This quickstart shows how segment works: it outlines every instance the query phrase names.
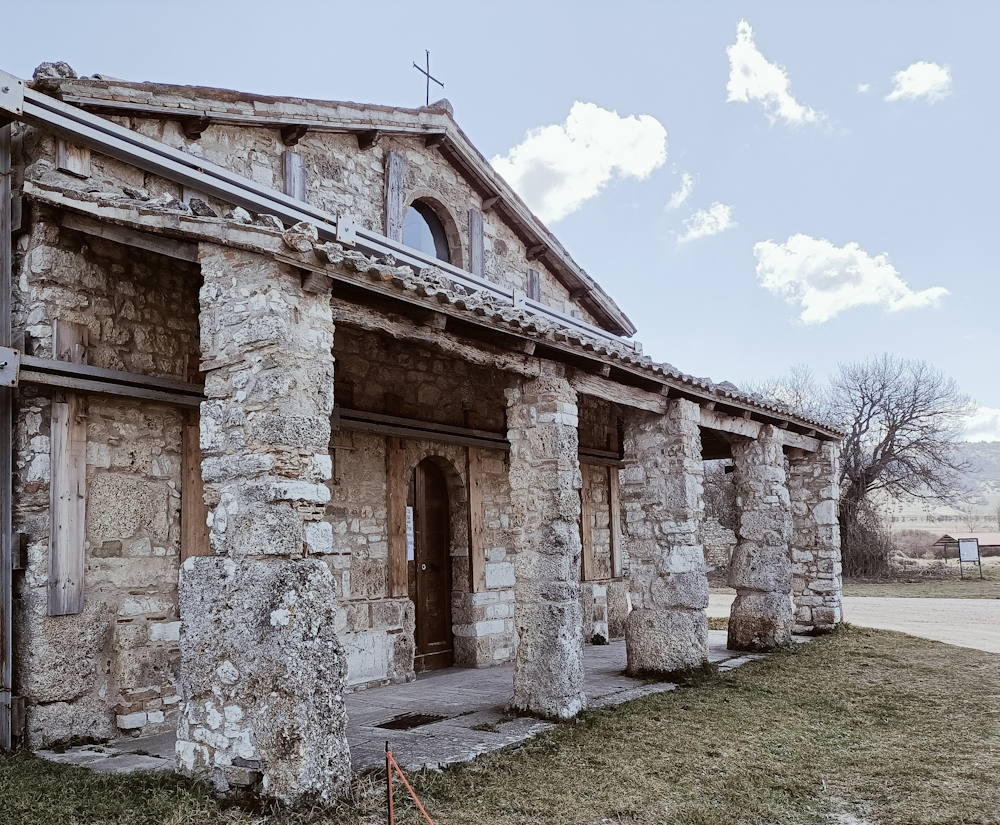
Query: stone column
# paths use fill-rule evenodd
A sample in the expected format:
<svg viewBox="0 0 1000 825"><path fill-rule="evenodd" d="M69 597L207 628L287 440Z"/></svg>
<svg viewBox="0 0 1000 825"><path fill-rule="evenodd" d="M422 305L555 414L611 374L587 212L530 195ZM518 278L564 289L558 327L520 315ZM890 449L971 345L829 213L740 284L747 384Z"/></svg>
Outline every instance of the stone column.
<svg viewBox="0 0 1000 825"><path fill-rule="evenodd" d="M708 656L708 624L705 609L708 605L707 568L697 534L703 511L703 471L698 404L679 398L670 402L665 416L633 411L626 420L624 440L625 466L621 474L621 492L624 538L631 564L629 586L633 608L626 621L627 671L630 675L665 674L702 665Z"/></svg>
<svg viewBox="0 0 1000 825"><path fill-rule="evenodd" d="M546 717L565 719L573 717L587 705L583 687L583 636L580 600L581 533L580 474L578 455L578 418L576 394L562 374L548 374L507 390L509 439L511 444L509 475L514 518L515 578L515 624L518 636L513 682L512 708Z"/></svg>
<svg viewBox="0 0 1000 825"><path fill-rule="evenodd" d="M347 659L334 631L336 594L330 569L309 552L329 545L330 525L319 521L330 492L323 482L331 476L329 420L333 404L333 323L328 297L303 292L299 273L262 256L204 244L199 251L203 276L200 319L207 399L201 406L202 466L213 556L189 558L182 564L179 588L182 703L176 750L178 770L208 779L222 792L234 785L250 785L261 794L290 803L332 802L351 778L344 699Z"/></svg>
<svg viewBox="0 0 1000 825"><path fill-rule="evenodd" d="M792 627L791 583L792 575L788 544L791 534L790 501L784 466L783 435L780 429L769 425L763 427L757 440L734 440L732 447L737 504L737 543L729 568L729 584L738 590L729 619L728 647L735 650L766 651L789 641Z"/></svg>
<svg viewBox="0 0 1000 825"><path fill-rule="evenodd" d="M792 589L794 608L794 633L821 633L830 631L842 621L842 576L840 536L838 514L839 490L839 443L825 441L816 453L794 450L790 456L789 485L793 520L791 545Z"/></svg>

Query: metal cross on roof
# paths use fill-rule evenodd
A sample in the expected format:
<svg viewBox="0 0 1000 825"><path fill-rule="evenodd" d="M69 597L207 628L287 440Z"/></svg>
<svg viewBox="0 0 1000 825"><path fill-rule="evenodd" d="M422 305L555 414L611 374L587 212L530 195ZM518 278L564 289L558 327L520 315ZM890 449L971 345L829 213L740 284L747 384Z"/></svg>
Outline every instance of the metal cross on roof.
<svg viewBox="0 0 1000 825"><path fill-rule="evenodd" d="M414 61L413 66L426 76L426 100L425 105L429 106L429 87L431 80L444 88L444 83L431 76L429 70L429 50L425 50L426 60L426 69L419 67Z"/></svg>

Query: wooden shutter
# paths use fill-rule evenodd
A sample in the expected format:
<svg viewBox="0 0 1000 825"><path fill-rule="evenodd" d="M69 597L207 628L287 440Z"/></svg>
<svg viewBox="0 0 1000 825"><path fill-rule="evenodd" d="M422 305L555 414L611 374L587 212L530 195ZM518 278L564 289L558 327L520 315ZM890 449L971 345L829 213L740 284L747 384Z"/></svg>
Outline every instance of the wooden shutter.
<svg viewBox="0 0 1000 825"><path fill-rule="evenodd" d="M389 152L386 167L386 199L385 234L391 240L403 243L404 212L404 162L402 156L395 152Z"/></svg>
<svg viewBox="0 0 1000 825"><path fill-rule="evenodd" d="M407 580L406 505L405 470L405 453L401 439L394 437L386 437L387 484L388 552L389 597L403 597L408 595Z"/></svg>
<svg viewBox="0 0 1000 825"><path fill-rule="evenodd" d="M74 615L82 611L84 590L86 490L86 436L87 428L85 396L67 392L64 396L55 395L51 407L50 468L50 523L48 587L48 615ZM88 333L86 326L56 319L53 325L53 350L56 359L85 365Z"/></svg>
<svg viewBox="0 0 1000 825"><path fill-rule="evenodd" d="M591 581L594 577L594 553L592 533L592 512L590 482L590 466L586 464L580 465L582 483L581 490L581 525L582 559L581 581Z"/></svg>
<svg viewBox="0 0 1000 825"><path fill-rule="evenodd" d="M182 539L181 544L181 562L192 556L207 556L212 554L207 523L208 508L204 500L204 487L201 469L202 456L200 448L200 412L190 411L185 414L182 435L182 469L181 514Z"/></svg>
<svg viewBox="0 0 1000 825"><path fill-rule="evenodd" d="M481 452L479 448L467 447L468 508L470 561L470 587L472 592L482 592L486 590L485 570L484 525Z"/></svg>
<svg viewBox="0 0 1000 825"><path fill-rule="evenodd" d="M481 212L474 208L469 209L470 272L475 275L483 277L484 267L484 258L483 217Z"/></svg>
<svg viewBox="0 0 1000 825"><path fill-rule="evenodd" d="M535 301L541 301L540 290L540 278L538 270L528 268L527 297Z"/></svg>
<svg viewBox="0 0 1000 825"><path fill-rule="evenodd" d="M621 542L621 523L620 500L619 471L617 467L608 466L610 529L611 559L611 574L613 578L620 578L623 573Z"/></svg>
<svg viewBox="0 0 1000 825"><path fill-rule="evenodd" d="M295 152L287 150L282 153L282 163L284 194L301 201L306 201L306 174L304 158Z"/></svg>
<svg viewBox="0 0 1000 825"><path fill-rule="evenodd" d="M81 178L90 178L92 173L90 148L72 143L62 138L57 138L57 169Z"/></svg>

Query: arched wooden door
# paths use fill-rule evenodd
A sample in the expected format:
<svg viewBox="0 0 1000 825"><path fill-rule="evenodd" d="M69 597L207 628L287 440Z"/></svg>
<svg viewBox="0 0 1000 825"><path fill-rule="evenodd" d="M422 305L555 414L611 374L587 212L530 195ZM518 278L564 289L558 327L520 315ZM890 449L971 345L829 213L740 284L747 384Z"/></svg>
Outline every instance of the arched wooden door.
<svg viewBox="0 0 1000 825"><path fill-rule="evenodd" d="M425 459L415 468L411 490L414 509L414 557L411 593L415 603L416 636L415 671L420 672L448 667L453 664L453 647L451 605L451 577L449 507L448 492L444 476L432 461Z"/></svg>

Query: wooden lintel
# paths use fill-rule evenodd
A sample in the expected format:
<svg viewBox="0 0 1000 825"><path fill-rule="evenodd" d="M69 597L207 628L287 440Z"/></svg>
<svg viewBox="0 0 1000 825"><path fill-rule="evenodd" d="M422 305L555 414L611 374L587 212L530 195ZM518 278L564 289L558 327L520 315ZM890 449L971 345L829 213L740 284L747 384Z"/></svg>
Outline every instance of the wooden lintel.
<svg viewBox="0 0 1000 825"><path fill-rule="evenodd" d="M759 437L761 429L766 425L746 417L735 417L702 408L700 415L700 426L706 429L754 439ZM796 433L786 429L783 433L784 446L796 448L811 452L818 451L820 442L816 439Z"/></svg>
<svg viewBox="0 0 1000 825"><path fill-rule="evenodd" d="M497 195L485 198L482 200L482 212L486 213L492 211L501 199L501 195Z"/></svg>
<svg viewBox="0 0 1000 825"><path fill-rule="evenodd" d="M547 250L547 245L542 244L527 248L526 256L529 261L535 260L541 257Z"/></svg>
<svg viewBox="0 0 1000 825"><path fill-rule="evenodd" d="M309 126L301 124L293 124L282 127L280 131L280 135L283 145L290 147L295 146L305 135L308 131Z"/></svg>
<svg viewBox="0 0 1000 825"><path fill-rule="evenodd" d="M161 236L102 221L92 219L69 212L64 212L60 222L63 227L114 242L193 263L198 263L198 244Z"/></svg>
<svg viewBox="0 0 1000 825"><path fill-rule="evenodd" d="M212 119L206 116L191 116L178 118L182 129L186 137L191 140L198 140L206 129L211 125Z"/></svg>
<svg viewBox="0 0 1000 825"><path fill-rule="evenodd" d="M365 150L375 145L378 141L380 137L380 132L373 128L372 130L360 131L356 133L357 142L359 150Z"/></svg>
<svg viewBox="0 0 1000 825"><path fill-rule="evenodd" d="M661 414L666 413L667 401L660 394L618 383L607 378L580 370L574 369L569 380L570 385L579 393L600 398L625 407L631 407Z"/></svg>

